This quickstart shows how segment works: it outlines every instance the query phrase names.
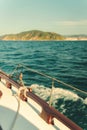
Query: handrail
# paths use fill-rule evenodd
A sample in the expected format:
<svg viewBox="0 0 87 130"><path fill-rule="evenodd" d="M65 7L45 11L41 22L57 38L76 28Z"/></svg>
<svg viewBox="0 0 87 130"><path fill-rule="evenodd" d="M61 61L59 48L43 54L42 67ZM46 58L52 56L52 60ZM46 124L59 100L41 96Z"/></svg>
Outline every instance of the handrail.
<svg viewBox="0 0 87 130"><path fill-rule="evenodd" d="M62 114L53 107L52 106L50 107L44 100L40 98L36 95L31 92L27 92L27 96L29 97L39 104L42 108L47 114L47 115L53 117L51 118L55 118L59 120L69 128L72 130L82 130L82 128L81 128L69 119Z"/></svg>
<svg viewBox="0 0 87 130"><path fill-rule="evenodd" d="M20 64L17 66L21 67L21 66L29 71L33 72L48 78L52 80L52 81L56 81L56 82L66 86L75 90L82 93L87 95L87 92L84 91L77 88L76 87L62 81L50 76L46 74L35 70L25 66L26 65Z"/></svg>
<svg viewBox="0 0 87 130"><path fill-rule="evenodd" d="M20 88L20 84L19 84L8 76L7 74L0 70L0 77L1 77L12 84L14 86L17 88Z"/></svg>
<svg viewBox="0 0 87 130"><path fill-rule="evenodd" d="M47 115L48 118L50 116L53 120L54 117L59 120L69 128L72 130L82 130L82 128L81 128L69 119L59 112L54 108L53 107L48 105L44 100L40 98L36 95L33 93L29 91L27 92L26 93L27 97L28 97L32 99L42 107L42 113L44 111ZM0 71L0 78L2 78L11 83L14 87L19 88L21 87L20 84L17 83L13 80L7 75L4 73L4 72Z"/></svg>

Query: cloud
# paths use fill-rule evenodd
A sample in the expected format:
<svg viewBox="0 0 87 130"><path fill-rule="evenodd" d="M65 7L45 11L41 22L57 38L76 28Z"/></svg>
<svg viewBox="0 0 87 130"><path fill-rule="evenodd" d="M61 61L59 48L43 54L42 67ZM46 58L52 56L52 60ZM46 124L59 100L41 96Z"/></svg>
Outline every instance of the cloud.
<svg viewBox="0 0 87 130"><path fill-rule="evenodd" d="M79 25L83 26L86 26L87 24L87 20L81 20L79 21L58 21L57 20L56 25L69 26L81 26Z"/></svg>

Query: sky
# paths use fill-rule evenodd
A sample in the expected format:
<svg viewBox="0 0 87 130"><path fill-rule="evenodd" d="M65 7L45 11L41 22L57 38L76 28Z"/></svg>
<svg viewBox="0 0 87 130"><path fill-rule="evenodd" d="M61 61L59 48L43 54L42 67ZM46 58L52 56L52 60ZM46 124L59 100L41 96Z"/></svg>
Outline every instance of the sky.
<svg viewBox="0 0 87 130"><path fill-rule="evenodd" d="M12 34L17 33L25 31L34 30L40 30L50 32L54 32L58 33L62 35L69 35L82 34L86 34L87 36L87 0L0 0L0 35L14 33Z"/></svg>

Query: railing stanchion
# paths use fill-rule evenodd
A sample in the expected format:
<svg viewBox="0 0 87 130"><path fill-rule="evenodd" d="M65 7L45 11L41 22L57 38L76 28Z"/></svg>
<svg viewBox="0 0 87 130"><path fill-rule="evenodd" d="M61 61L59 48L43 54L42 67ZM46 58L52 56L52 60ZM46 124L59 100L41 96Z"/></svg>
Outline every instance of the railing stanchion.
<svg viewBox="0 0 87 130"><path fill-rule="evenodd" d="M54 79L52 79L52 86L50 94L49 105L50 107L52 104L52 97L54 85Z"/></svg>

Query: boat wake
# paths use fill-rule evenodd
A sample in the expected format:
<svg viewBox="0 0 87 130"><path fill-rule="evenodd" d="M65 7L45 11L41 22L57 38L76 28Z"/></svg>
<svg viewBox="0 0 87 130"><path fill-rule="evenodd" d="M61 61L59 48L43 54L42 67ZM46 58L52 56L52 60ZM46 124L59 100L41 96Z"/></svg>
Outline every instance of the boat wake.
<svg viewBox="0 0 87 130"><path fill-rule="evenodd" d="M24 86L25 84L26 88L28 85L36 95L37 95L55 108L63 114L69 118L81 127L83 128L87 128L87 96L84 96L87 94L86 92L79 89L75 87L57 79L45 74L41 72L39 72L35 70L25 66L26 65L21 65L19 64L10 75L16 82L20 83ZM64 85L68 87L68 89L63 88ZM60 85L62 84L63 86L57 87L57 84ZM47 86L52 85L52 88L47 87ZM46 84L45 86L45 81L47 81ZM41 83L44 85L39 85ZM27 85L27 81L28 79L28 83ZM56 87L54 87L55 85L56 83ZM24 75L28 74L27 75L27 76ZM37 75L38 73L38 77ZM18 79L19 77L19 81ZM50 85L49 83L50 81ZM26 70L28 71L25 71Z"/></svg>
<svg viewBox="0 0 87 130"><path fill-rule="evenodd" d="M74 102L79 100L85 105L87 105L87 98L83 99L83 98L79 96L75 93L71 91L61 88L53 88L52 99L52 100L54 106L59 99L64 99L64 101L73 101ZM46 87L42 85L34 84L33 84L29 87L31 87L35 94L36 94L42 98L43 99L47 101L49 101L51 90L51 89Z"/></svg>
<svg viewBox="0 0 87 130"><path fill-rule="evenodd" d="M65 115L69 118L71 119L79 125L81 126L84 125L84 127L87 127L87 98L83 98L78 95L73 91L68 90L61 88L53 88L53 91L51 99L52 103L52 107L53 106L59 111ZM39 97L43 99L49 103L51 90L50 88L46 88L45 86L36 84L32 84L31 87L34 93L38 95ZM82 118L80 117L84 117L84 118ZM85 117L85 120L84 119Z"/></svg>

